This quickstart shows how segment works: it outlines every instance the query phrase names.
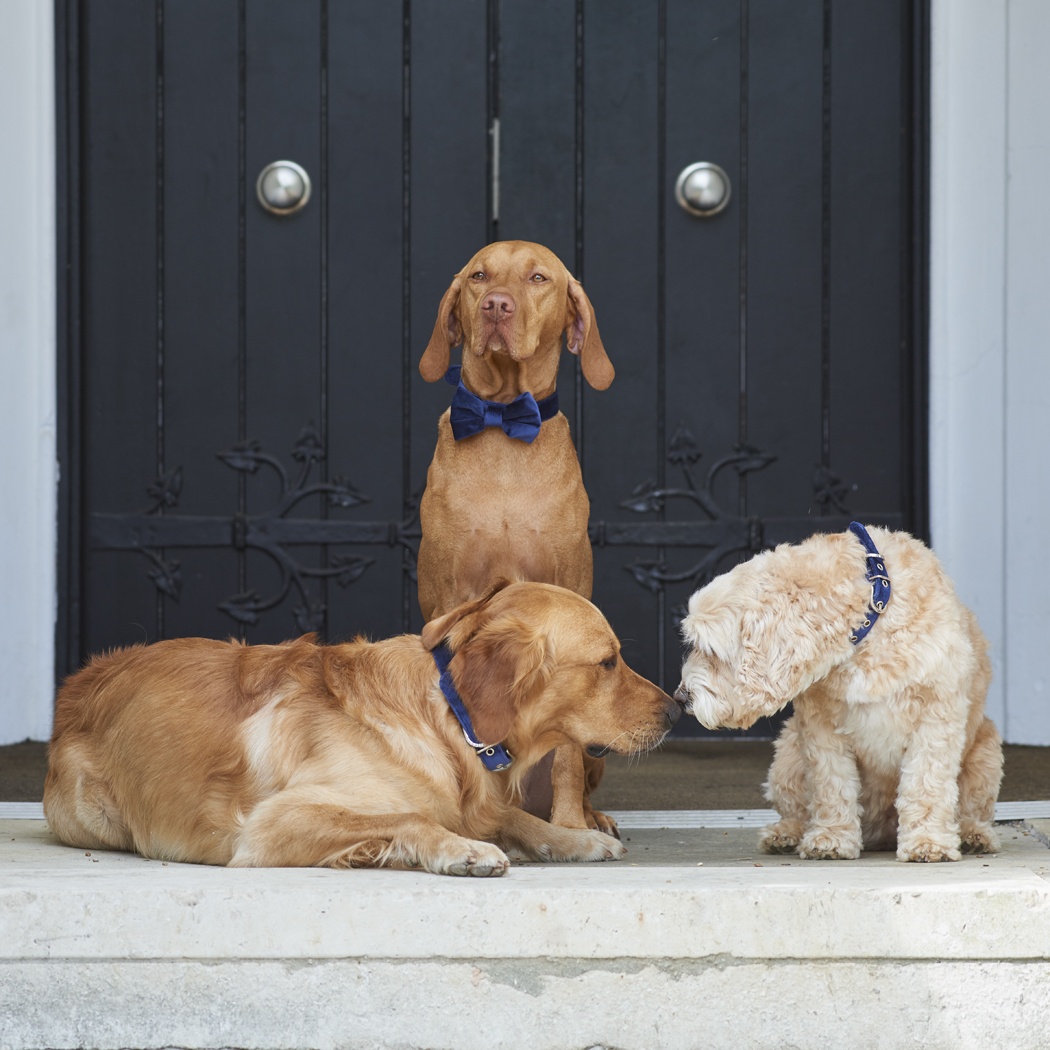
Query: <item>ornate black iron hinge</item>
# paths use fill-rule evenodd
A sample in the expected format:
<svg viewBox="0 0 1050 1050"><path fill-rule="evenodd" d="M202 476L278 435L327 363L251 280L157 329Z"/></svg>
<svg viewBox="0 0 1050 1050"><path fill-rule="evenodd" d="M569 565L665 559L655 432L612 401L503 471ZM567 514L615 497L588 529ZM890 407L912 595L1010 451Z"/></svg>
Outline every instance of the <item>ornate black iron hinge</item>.
<svg viewBox="0 0 1050 1050"><path fill-rule="evenodd" d="M91 514L89 539L93 549L137 550L153 563L149 574L159 591L178 602L182 589L181 562L167 555L168 548L203 547L232 547L238 551L259 550L276 562L282 576L275 592L261 597L255 589L233 594L218 604L220 609L240 624L255 625L262 613L280 604L294 586L301 600L294 610L295 623L301 631L321 630L326 609L319 593L307 581L332 580L343 588L355 583L375 561L362 555L337 555L321 566L306 565L293 554L295 546L340 544L401 546L408 551L414 566L414 544L419 537L417 504L408 506L403 522L356 522L344 519L306 519L289 516L306 498L323 496L331 509L350 509L369 502L369 497L357 490L343 474L329 482L309 481L313 467L324 458L323 446L313 424L306 424L290 454L300 467L293 480L279 459L263 451L258 441L248 440L216 454L231 469L253 476L263 467L278 477L279 489L275 505L259 514L236 513L229 517L175 514L183 484L181 467L164 474L147 488L153 504L137 515Z"/></svg>

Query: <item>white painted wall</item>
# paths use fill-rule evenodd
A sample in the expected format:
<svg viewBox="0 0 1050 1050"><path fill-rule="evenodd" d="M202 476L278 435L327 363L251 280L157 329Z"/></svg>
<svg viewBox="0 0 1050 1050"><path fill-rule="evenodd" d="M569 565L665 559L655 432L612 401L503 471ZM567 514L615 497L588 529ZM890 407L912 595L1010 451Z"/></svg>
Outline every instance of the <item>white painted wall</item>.
<svg viewBox="0 0 1050 1050"><path fill-rule="evenodd" d="M0 573L0 743L49 737L53 692L56 588L56 539L55 236L53 11L51 3L0 0L0 199Z"/></svg>
<svg viewBox="0 0 1050 1050"><path fill-rule="evenodd" d="M1008 738L1033 743L1050 744L1050 672L1044 659L1050 638L1050 562L1043 549L1050 498L1050 458L1045 451L1050 438L1050 61L1050 5L1044 0L1011 0L1008 12L1007 57L1007 184L1005 302L1005 498L1004 529L1006 547L1003 606L1005 610L1005 675L1009 699L1006 712Z"/></svg>
<svg viewBox="0 0 1050 1050"><path fill-rule="evenodd" d="M933 543L993 642L996 675L989 710L1010 742L1050 744L1050 713L1043 651L1050 646L1050 559L1043 553L1043 523L1050 508L1050 410L1050 153L1050 4L1045 0L932 0L931 503ZM49 736L52 694L56 529L53 42L52 5L44 0L0 0L0 258L0 667L0 743Z"/></svg>
<svg viewBox="0 0 1050 1050"><path fill-rule="evenodd" d="M1047 188L1050 154L1050 8L1045 0L933 0L931 214L931 527L933 544L993 642L995 677L989 702L990 713L1009 742L1050 745L1050 710L1044 652L1050 645L1050 560L1044 555L1042 526L1050 506L1050 460L1043 451L1050 434L1050 198Z"/></svg>

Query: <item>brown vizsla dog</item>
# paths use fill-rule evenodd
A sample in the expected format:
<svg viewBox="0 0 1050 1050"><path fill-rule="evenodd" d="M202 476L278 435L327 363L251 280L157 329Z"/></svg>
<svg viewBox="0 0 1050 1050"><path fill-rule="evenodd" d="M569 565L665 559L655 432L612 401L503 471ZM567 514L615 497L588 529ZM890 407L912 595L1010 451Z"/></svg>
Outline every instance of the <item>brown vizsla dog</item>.
<svg viewBox="0 0 1050 1050"><path fill-rule="evenodd" d="M517 240L488 244L457 274L441 300L433 333L418 367L428 383L444 378L457 387L452 406L439 420L437 443L420 508L422 535L418 558L419 603L427 621L485 592L499 577L553 583L591 597L593 565L588 532L589 503L567 419L558 411L555 389L563 336L568 350L579 356L584 377L594 389L606 390L615 374L600 337L592 306L582 287L553 252L541 245ZM589 795L601 778L605 762L568 745L555 751L548 785L545 764L530 779L525 805L536 813L549 813L552 823L574 828L595 828L617 835L615 821L591 808ZM462 372L449 368L451 348L462 344Z"/></svg>

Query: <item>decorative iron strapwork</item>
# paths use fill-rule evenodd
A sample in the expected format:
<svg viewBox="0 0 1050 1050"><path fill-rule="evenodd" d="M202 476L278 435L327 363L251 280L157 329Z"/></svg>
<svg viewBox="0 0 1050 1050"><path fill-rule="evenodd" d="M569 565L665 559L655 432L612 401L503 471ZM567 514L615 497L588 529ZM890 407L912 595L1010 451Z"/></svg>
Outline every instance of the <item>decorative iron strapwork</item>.
<svg viewBox="0 0 1050 1050"><path fill-rule="evenodd" d="M294 583L302 600L293 610L297 626L302 632L323 630L326 605L305 584L305 579L332 579L344 588L357 581L374 562L373 558L338 554L326 567L311 567L300 564L280 542L272 538L266 525L284 518L305 499L319 495L325 496L330 507L350 508L368 502L370 498L357 491L344 476L338 475L330 482L307 483L312 467L324 458L323 445L311 423L303 429L291 455L302 466L293 485L280 459L261 451L258 440L248 440L217 454L233 470L255 475L261 465L273 471L279 479L280 489L276 506L265 514L256 516L235 515L233 522L235 549L242 550L251 547L263 551L277 564L281 572L281 586L275 593L262 599L254 589L230 596L219 604L219 608L241 624L255 625L261 613L281 603Z"/></svg>
<svg viewBox="0 0 1050 1050"><path fill-rule="evenodd" d="M637 536L638 540L665 547L691 546L706 551L699 559L685 568L671 568L665 560L641 560L625 566L639 585L654 593L660 593L667 584L690 582L694 589L711 580L722 560L741 552L755 553L763 547L762 523L758 518L730 514L715 499L715 481L724 470L733 469L738 477L765 468L777 458L749 445L741 445L709 467L702 488L694 479L694 468L703 455L692 433L681 424L671 439L667 460L683 475L684 486L659 488L651 478L637 486L620 506L639 514L660 512L670 500L684 500L697 506L705 518L692 522L658 522Z"/></svg>
<svg viewBox="0 0 1050 1050"><path fill-rule="evenodd" d="M231 595L217 606L239 624L256 624L262 613L280 604L294 586L302 600L294 609L295 624L302 631L322 630L326 608L318 591L308 581L330 579L344 588L359 580L375 559L357 555L336 555L324 566L305 565L290 550L301 545L382 544L406 548L415 562L414 542L419 538L417 503L407 508L405 520L399 523L363 523L337 519L307 519L290 517L292 511L309 497L325 496L329 507L347 509L369 502L369 497L357 490L343 474L329 482L309 481L313 466L324 458L323 446L313 424L305 426L290 455L300 465L294 480L279 459L263 451L256 439L243 442L216 454L228 467L251 476L264 467L275 475L280 485L275 505L261 513L214 517L175 514L183 484L182 468L170 470L147 488L152 504L138 515L92 514L90 536L92 548L137 550L151 561L150 577L161 592L178 602L182 587L181 562L165 554L170 547L232 547L239 551L251 549L263 552L274 561L282 574L279 588L264 597L252 589Z"/></svg>
<svg viewBox="0 0 1050 1050"><path fill-rule="evenodd" d="M812 505L816 513L795 517L761 517L730 513L715 497L716 479L729 469L739 477L768 468L778 457L744 443L709 466L701 487L693 473L703 454L690 430L682 423L671 438L667 459L681 474L685 485L659 487L651 478L636 487L619 506L639 514L662 512L671 500L692 503L702 513L699 519L652 521L635 525L601 522L591 524L591 539L596 546L615 545L649 546L661 549L659 560L637 560L623 567L639 585L654 594L661 594L668 585L689 583L688 594L709 582L732 556L751 555L782 542L795 542L816 531L843 531L854 515L846 505L846 497L858 491L857 483L846 484L825 465L817 465L813 477ZM667 552L691 547L704 551L698 559L683 567L671 567L666 559ZM868 522L894 528L902 528L900 513L868 515ZM676 626L686 614L685 601L672 607L672 618Z"/></svg>
<svg viewBox="0 0 1050 1050"><path fill-rule="evenodd" d="M279 459L262 450L258 441L245 441L216 454L228 467L250 477L265 469L279 481L276 503L263 513L226 516L196 516L176 513L184 484L181 467L167 472L148 487L151 504L142 512L126 515L95 513L90 516L89 539L92 550L137 550L152 563L148 574L160 592L178 602L183 584L180 561L168 555L170 549L213 547L263 551L282 573L279 588L265 596L248 589L225 598L218 607L239 624L256 624L263 613L279 605L294 586L301 600L293 612L300 631L321 630L326 608L316 581L333 580L343 588L355 583L375 561L362 555L337 555L321 566L304 565L293 554L297 546L398 546L404 551L403 572L414 583L419 538L418 493L407 499L402 521L354 521L338 515L321 519L293 517L292 512L310 497L324 496L333 510L353 509L370 501L341 474L329 482L310 481L311 469L324 458L323 446L313 425L306 425L290 454L299 467L293 479ZM791 518L760 518L727 511L715 497L716 480L728 470L739 477L767 468L777 457L745 444L711 464L701 485L695 475L702 453L689 429L681 424L671 439L667 460L681 475L682 485L659 486L650 479L638 485L620 505L637 515L662 513L670 504L692 504L700 513L691 520L595 521L589 528L594 546L650 547L659 551L659 557L623 565L640 586L657 595L669 585L689 583L693 590L709 581L731 556L750 555L784 540L795 541L815 530L838 531L847 528L851 516L844 498L857 487L845 484L825 467L817 467L813 481L814 514ZM670 564L668 553L684 549L701 550L701 556L681 567ZM901 528L900 515L876 515L866 521ZM672 611L676 619L685 612L681 606Z"/></svg>

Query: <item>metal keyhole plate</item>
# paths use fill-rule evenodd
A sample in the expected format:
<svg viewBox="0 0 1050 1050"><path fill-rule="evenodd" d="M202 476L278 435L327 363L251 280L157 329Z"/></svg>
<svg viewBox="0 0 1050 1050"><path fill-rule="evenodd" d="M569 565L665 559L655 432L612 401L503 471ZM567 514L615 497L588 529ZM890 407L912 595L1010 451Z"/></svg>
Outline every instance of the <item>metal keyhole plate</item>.
<svg viewBox="0 0 1050 1050"><path fill-rule="evenodd" d="M303 208L309 200L311 192L311 181L305 169L295 162L287 160L279 160L269 164L260 172L256 184L256 191L258 199L263 208L274 214L284 216L293 214Z"/></svg>
<svg viewBox="0 0 1050 1050"><path fill-rule="evenodd" d="M687 166L679 174L675 187L675 197L681 207L691 215L702 217L710 217L724 210L729 201L731 193L731 184L727 174L720 166L707 162L699 162Z"/></svg>

